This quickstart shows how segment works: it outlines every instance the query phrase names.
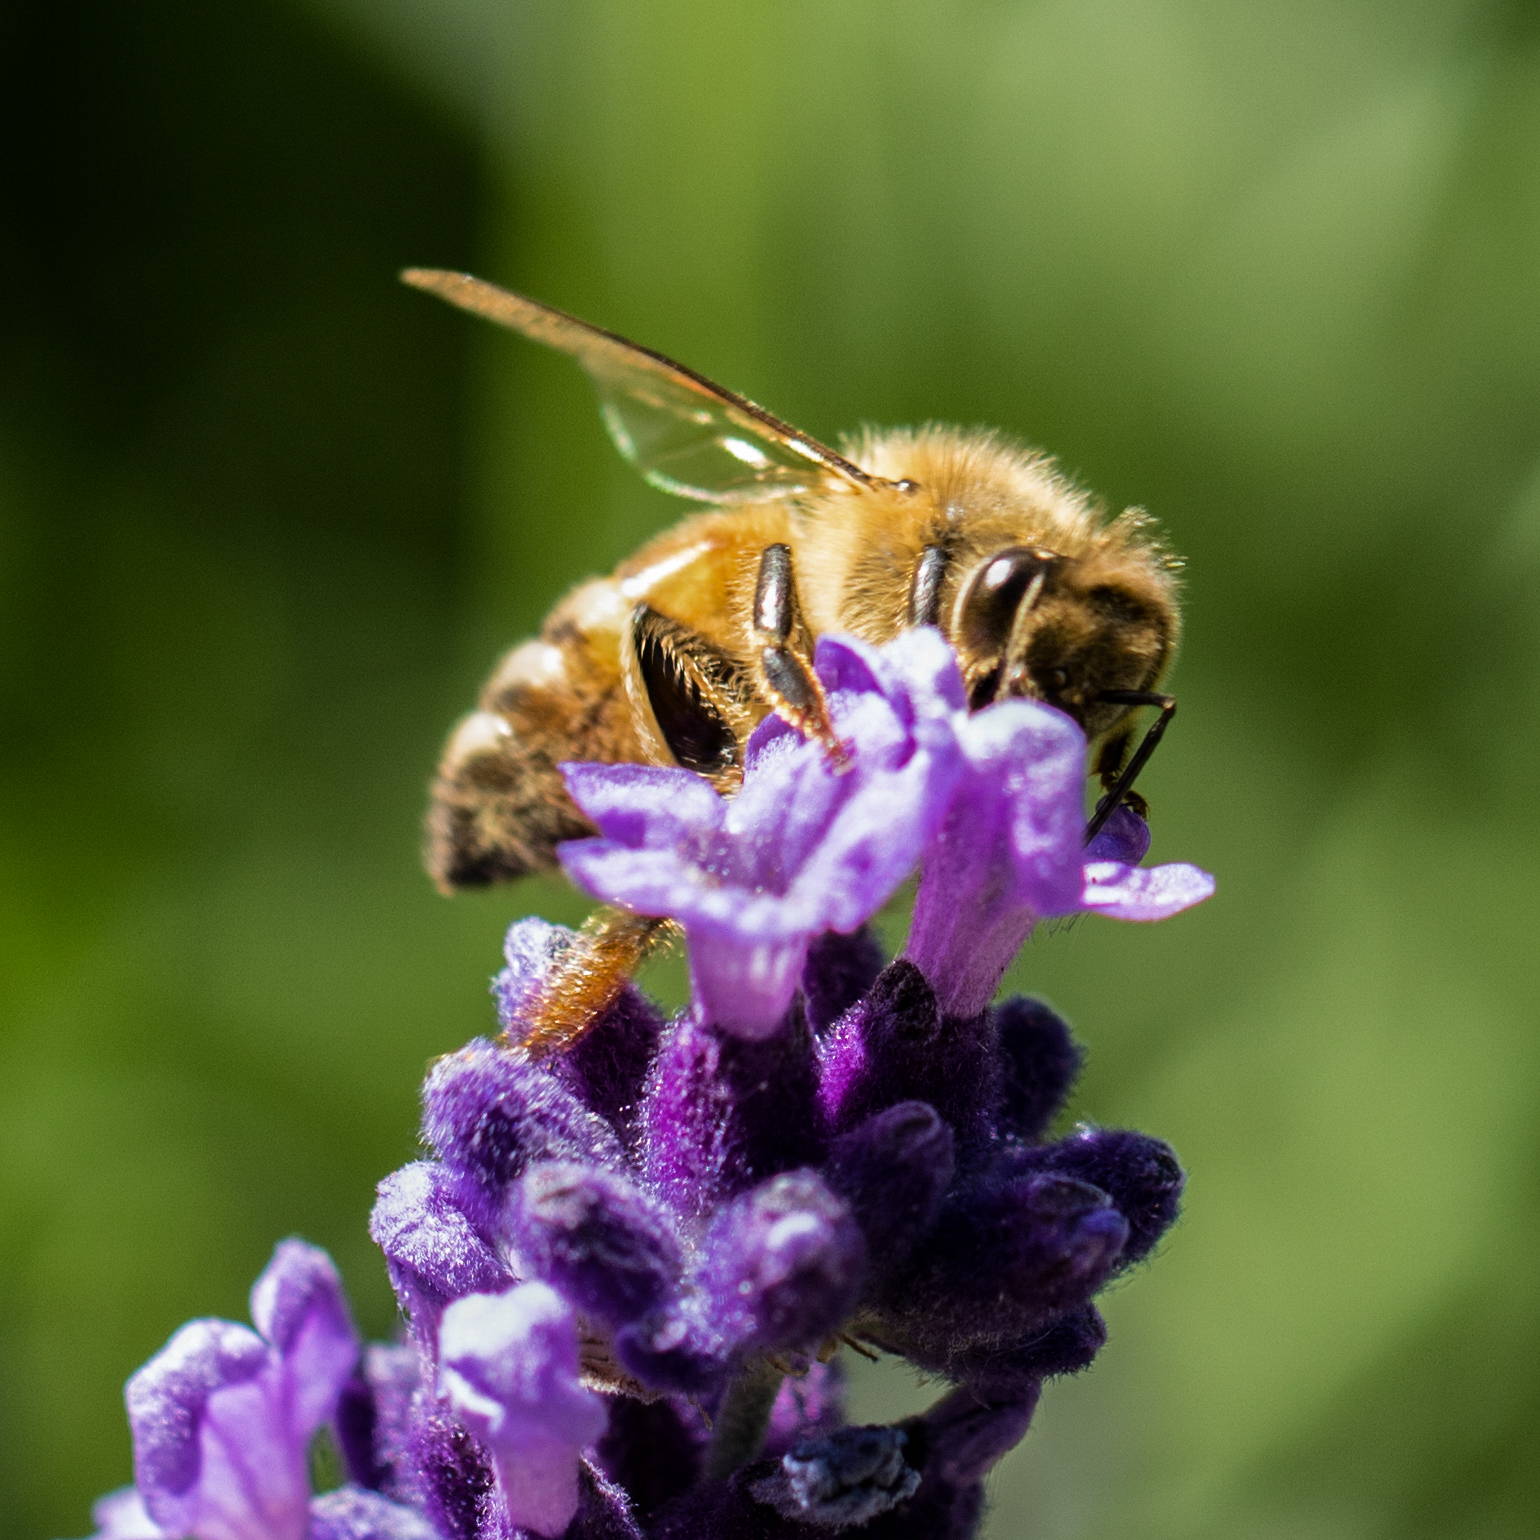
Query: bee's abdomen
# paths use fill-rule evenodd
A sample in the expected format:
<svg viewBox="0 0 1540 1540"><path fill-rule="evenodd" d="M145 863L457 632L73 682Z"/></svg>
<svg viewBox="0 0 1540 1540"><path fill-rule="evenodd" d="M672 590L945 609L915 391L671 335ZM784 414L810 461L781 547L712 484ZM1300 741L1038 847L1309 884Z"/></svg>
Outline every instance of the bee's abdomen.
<svg viewBox="0 0 1540 1540"><path fill-rule="evenodd" d="M478 709L458 723L443 753L432 789L427 820L425 860L430 875L443 891L487 885L552 868L558 843L594 832L568 797L558 766L565 760L635 760L638 751L619 669L620 635L610 621L621 609L609 583L594 583L575 591L550 617L540 639L522 644L505 657L483 691Z"/></svg>

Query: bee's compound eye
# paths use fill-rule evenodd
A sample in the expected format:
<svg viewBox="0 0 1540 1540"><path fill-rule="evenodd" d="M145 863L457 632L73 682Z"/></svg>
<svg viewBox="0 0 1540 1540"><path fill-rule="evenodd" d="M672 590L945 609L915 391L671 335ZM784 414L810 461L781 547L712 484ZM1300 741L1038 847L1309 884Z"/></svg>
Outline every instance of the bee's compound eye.
<svg viewBox="0 0 1540 1540"><path fill-rule="evenodd" d="M1053 553L1019 546L1001 551L980 566L964 591L958 613L958 642L962 649L995 654L1004 648L1019 606L1036 598L1058 558Z"/></svg>
<svg viewBox="0 0 1540 1540"><path fill-rule="evenodd" d="M1051 694L1059 694L1068 686L1070 677L1068 671L1062 667L1055 667L1042 671L1040 677L1040 684L1045 692Z"/></svg>

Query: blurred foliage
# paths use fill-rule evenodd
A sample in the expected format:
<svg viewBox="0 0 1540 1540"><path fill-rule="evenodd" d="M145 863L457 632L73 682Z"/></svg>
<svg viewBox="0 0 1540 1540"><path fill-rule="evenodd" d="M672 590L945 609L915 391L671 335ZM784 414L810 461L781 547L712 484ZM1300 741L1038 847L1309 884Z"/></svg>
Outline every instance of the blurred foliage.
<svg viewBox="0 0 1540 1540"><path fill-rule="evenodd" d="M1540 553L1540 13L1524 2L1341 0L1261 8L1199 0L711 5L699 0L298 0L238 7L26 5L1 22L17 187L0 240L11 310L0 388L0 670L5 678L3 1072L0 1091L0 1506L7 1535L83 1534L91 1498L128 1476L120 1383L188 1315L244 1316L244 1293L278 1236L300 1231L337 1254L369 1331L388 1330L392 1305L363 1228L374 1180L412 1152L415 1086L426 1059L484 1028L501 927L518 912L581 913L557 883L444 904L414 866L421 786L441 736L497 650L530 629L562 585L613 561L678 511L609 453L576 370L393 285L404 263L468 266L669 350L825 437L865 420L993 422L1049 446L1112 502L1147 504L1191 562L1181 718L1150 774L1159 857L1202 861L1222 882L1206 909L1154 930L1087 923L1033 943L1016 975L1066 1010L1093 1053L1076 1114L1168 1136L1191 1168L1189 1212L1161 1257L1109 1301L1114 1341L1092 1374L1051 1389L1034 1433L997 1476L992 1536L1502 1537L1533 1533L1536 1385L1532 895ZM921 1395L889 1366L860 1384L863 1413L889 1417Z"/></svg>

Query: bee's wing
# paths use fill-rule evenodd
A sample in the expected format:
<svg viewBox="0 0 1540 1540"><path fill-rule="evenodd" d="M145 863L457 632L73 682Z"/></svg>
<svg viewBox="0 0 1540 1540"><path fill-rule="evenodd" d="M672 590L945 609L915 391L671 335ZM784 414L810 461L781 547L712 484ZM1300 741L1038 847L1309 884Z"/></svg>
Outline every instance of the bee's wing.
<svg viewBox="0 0 1540 1540"><path fill-rule="evenodd" d="M876 479L825 446L738 395L658 353L560 311L468 275L438 270L408 269L401 276L405 282L575 357L594 381L600 394L602 416L619 449L651 483L680 496L727 504L810 490L829 474L864 487Z"/></svg>

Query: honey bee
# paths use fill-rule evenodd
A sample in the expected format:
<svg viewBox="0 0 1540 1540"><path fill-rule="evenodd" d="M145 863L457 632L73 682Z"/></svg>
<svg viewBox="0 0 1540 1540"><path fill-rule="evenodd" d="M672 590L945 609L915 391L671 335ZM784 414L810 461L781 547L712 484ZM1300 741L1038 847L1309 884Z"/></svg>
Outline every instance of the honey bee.
<svg viewBox="0 0 1540 1540"><path fill-rule="evenodd" d="M814 638L830 630L882 644L910 625L938 626L956 649L972 709L1012 696L1044 700L1071 715L1097 749L1093 767L1104 793L1086 837L1124 800L1143 808L1131 786L1174 714L1175 700L1157 690L1179 639L1176 563L1138 509L1111 518L1042 453L1013 446L995 433L939 427L866 433L840 453L659 352L467 275L411 268L403 281L575 357L599 389L603 419L621 452L654 486L713 507L667 529L607 576L581 583L557 604L538 635L506 655L447 744L432 788L425 863L444 892L520 877L553 866L558 843L593 831L567 794L557 765L570 759L686 766L730 793L740 779L743 746L756 724L775 709L838 757L841 748L811 661ZM1132 714L1142 706L1159 712L1133 754Z"/></svg>

